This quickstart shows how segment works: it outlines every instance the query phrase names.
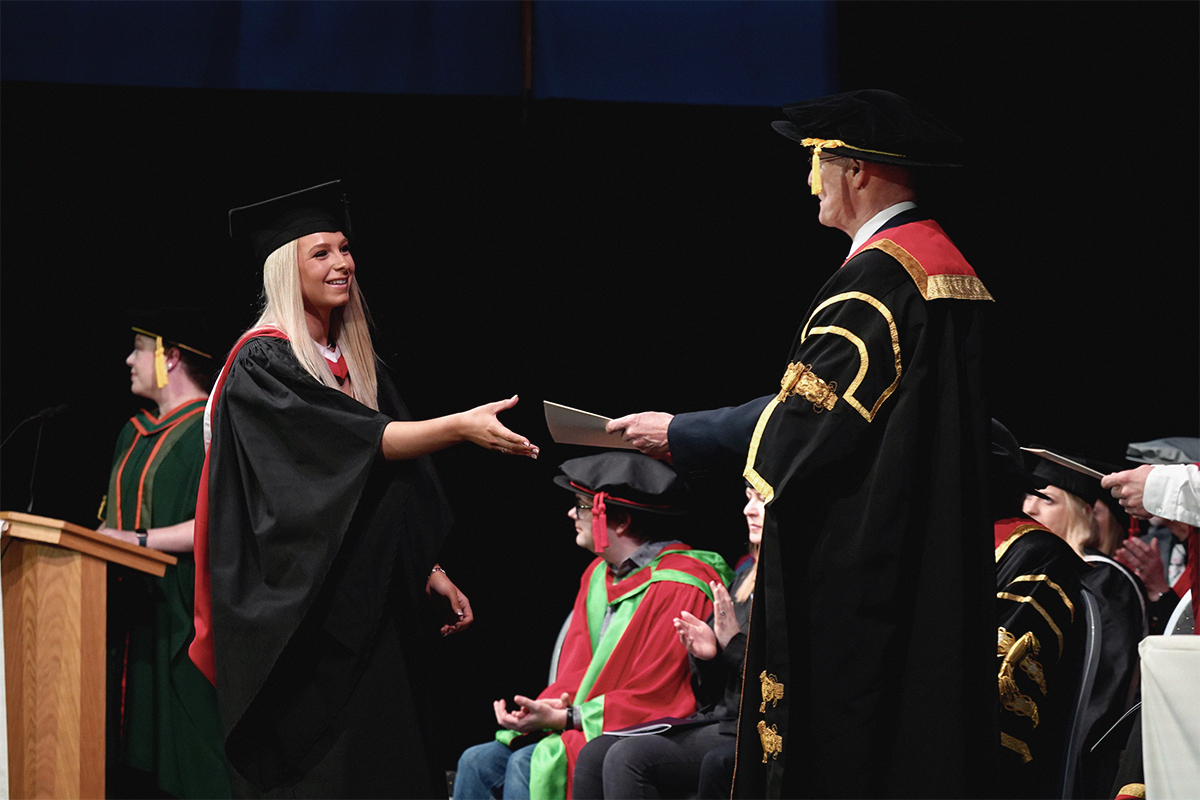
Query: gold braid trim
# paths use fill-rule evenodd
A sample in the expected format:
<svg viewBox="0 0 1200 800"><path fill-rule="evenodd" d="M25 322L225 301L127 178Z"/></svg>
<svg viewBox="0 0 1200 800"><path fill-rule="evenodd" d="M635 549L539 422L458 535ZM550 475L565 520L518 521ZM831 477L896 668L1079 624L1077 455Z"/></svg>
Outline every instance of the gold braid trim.
<svg viewBox="0 0 1200 800"><path fill-rule="evenodd" d="M1038 582L1043 583L1053 589L1058 593L1067 609L1070 611L1071 620L1073 621L1074 615L1074 605L1067 596L1062 588L1047 576L1043 574L1031 574L1014 578L1009 585L1020 582Z"/></svg>
<svg viewBox="0 0 1200 800"><path fill-rule="evenodd" d="M777 399L782 402L792 395L800 395L813 404L814 411L818 413L824 410L833 410L838 398L836 393L837 383L832 381L827 383L816 376L811 370L811 365L805 365L799 362L794 362L789 364L781 381L781 389Z"/></svg>
<svg viewBox="0 0 1200 800"><path fill-rule="evenodd" d="M1019 664L1022 669L1038 686L1043 696L1047 696L1048 692L1044 672L1041 664L1028 654Z"/></svg>
<svg viewBox="0 0 1200 800"><path fill-rule="evenodd" d="M998 627L997 656L1005 656L1011 648L1016 644L1016 637L1002 626Z"/></svg>
<svg viewBox="0 0 1200 800"><path fill-rule="evenodd" d="M929 275L918 259L891 239L881 239L866 246L861 250L879 249L896 259L910 275L925 300L941 299L994 300L977 276L969 275Z"/></svg>
<svg viewBox="0 0 1200 800"><path fill-rule="evenodd" d="M1141 783L1131 783L1122 787L1117 794L1117 798L1140 798L1144 800L1145 796L1145 784Z"/></svg>
<svg viewBox="0 0 1200 800"><path fill-rule="evenodd" d="M1060 629L1052 619L1046 610L1042 607L1031 597L1013 594L1008 592L997 592L997 598L1009 600L1020 603L1027 603L1037 611L1047 623L1057 637L1059 646L1059 656L1061 657L1063 650L1063 635Z"/></svg>
<svg viewBox="0 0 1200 800"><path fill-rule="evenodd" d="M1006 748L1018 753L1022 758L1022 763L1028 763L1032 760L1032 756L1028 747L1025 743L1006 733L1001 732L1001 744Z"/></svg>
<svg viewBox="0 0 1200 800"><path fill-rule="evenodd" d="M1000 699L1004 708L1009 711L1030 718L1035 729L1040 722L1037 704L1032 699L1020 692L1013 676L1015 665L1029 653L1038 653L1041 647L1032 633L1028 631L1018 639L1015 644L1003 658L998 677Z"/></svg>
<svg viewBox="0 0 1200 800"><path fill-rule="evenodd" d="M995 559L997 564L1010 546L1022 536L1031 531L1041 529L1041 526L1033 523L1017 525L1010 534L995 550Z"/></svg>

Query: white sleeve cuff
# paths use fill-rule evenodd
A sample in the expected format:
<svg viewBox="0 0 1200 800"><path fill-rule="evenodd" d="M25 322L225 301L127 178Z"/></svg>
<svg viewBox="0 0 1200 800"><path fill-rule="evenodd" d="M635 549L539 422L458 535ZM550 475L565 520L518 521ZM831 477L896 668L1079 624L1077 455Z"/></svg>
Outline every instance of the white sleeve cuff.
<svg viewBox="0 0 1200 800"><path fill-rule="evenodd" d="M1179 521L1194 526L1200 526L1200 468L1195 465L1159 465L1150 471L1146 481L1143 497L1143 505L1150 514L1167 519Z"/></svg>

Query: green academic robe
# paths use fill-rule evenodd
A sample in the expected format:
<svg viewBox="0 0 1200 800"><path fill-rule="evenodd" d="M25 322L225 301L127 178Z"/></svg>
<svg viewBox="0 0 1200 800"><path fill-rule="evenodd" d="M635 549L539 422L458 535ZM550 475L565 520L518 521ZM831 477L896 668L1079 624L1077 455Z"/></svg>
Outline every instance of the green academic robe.
<svg viewBox="0 0 1200 800"><path fill-rule="evenodd" d="M109 775L114 777L113 764L123 764L150 774L159 789L180 798L217 798L230 796L214 689L187 656L187 648L192 638L195 564L191 554L181 553L160 579L117 566L110 567L109 596ZM118 437L107 497L105 525L125 530L168 526L193 519L203 456L202 418L205 398L183 404L160 418L145 409L130 420ZM125 774L112 786L115 791L138 791Z"/></svg>

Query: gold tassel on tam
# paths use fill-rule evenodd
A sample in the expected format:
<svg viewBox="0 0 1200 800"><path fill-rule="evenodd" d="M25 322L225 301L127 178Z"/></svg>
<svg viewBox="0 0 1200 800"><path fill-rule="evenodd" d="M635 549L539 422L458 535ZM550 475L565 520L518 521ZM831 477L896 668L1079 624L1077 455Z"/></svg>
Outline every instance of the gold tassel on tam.
<svg viewBox="0 0 1200 800"><path fill-rule="evenodd" d="M812 174L811 191L812 195L818 195L822 190L822 186L820 170L820 154L824 148L835 148L846 144L840 140L829 140L813 138L806 138L800 143L806 147L813 147L811 168Z"/></svg>
<svg viewBox="0 0 1200 800"><path fill-rule="evenodd" d="M168 381L168 377L165 359L165 351L162 336L156 336L155 363L155 371L157 387L161 389L167 385Z"/></svg>

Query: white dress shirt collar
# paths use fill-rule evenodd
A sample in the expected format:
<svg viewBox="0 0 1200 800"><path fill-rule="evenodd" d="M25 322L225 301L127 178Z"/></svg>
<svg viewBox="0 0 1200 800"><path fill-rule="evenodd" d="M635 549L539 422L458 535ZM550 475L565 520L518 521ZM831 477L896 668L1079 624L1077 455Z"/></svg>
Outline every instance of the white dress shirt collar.
<svg viewBox="0 0 1200 800"><path fill-rule="evenodd" d="M904 201L888 207L875 215L862 226L853 238L850 253L852 254L872 236L882 228L885 223L895 216L910 209L916 208L916 204L911 201Z"/></svg>

